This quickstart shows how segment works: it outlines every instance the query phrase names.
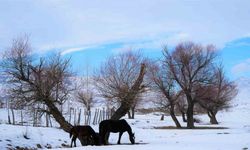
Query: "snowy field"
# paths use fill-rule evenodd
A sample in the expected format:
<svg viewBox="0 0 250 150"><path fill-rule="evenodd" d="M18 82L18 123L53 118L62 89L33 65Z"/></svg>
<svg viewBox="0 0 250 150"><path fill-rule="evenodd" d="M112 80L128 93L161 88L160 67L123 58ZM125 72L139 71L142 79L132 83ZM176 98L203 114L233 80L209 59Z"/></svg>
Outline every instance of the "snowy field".
<svg viewBox="0 0 250 150"><path fill-rule="evenodd" d="M0 125L0 150L4 150L12 147L24 147L35 148L40 147L43 149L49 148L62 150L66 149L79 150L129 150L127 149L136 150L211 150L243 150L250 149L250 93L249 95L250 87L250 83L242 82L243 84L241 89L233 104L234 107L227 112L220 112L217 117L220 124L218 125L209 125L209 118L205 115L194 116L201 120L201 123L195 125L204 127L224 127L228 129L196 129L192 130L186 129L155 129L158 127L174 126L173 122L169 116L165 117L165 121L160 121L160 114L155 114L141 115L137 114L134 120L127 120L135 133L136 141L137 144L131 145L128 138L128 134L124 133L121 140L122 145L117 145L116 143L118 139L118 134L111 134L109 141L111 145L107 146L88 146L82 147L79 141L77 141L77 148L67 148L70 144L69 134L60 129L54 128L15 126L2 123ZM6 109L0 109L0 121L6 120L7 116ZM92 126L97 132L98 126ZM23 138L25 134L29 138L27 139ZM181 121L181 117L177 119ZM186 125L183 122L182 125Z"/></svg>
<svg viewBox="0 0 250 150"><path fill-rule="evenodd" d="M127 149L146 150L159 149L157 150L166 149L172 149L170 150L181 149L193 150L196 149L206 149L210 150L221 149L221 150L228 149L245 149L250 148L250 126L249 111L237 112L234 111L230 112L219 114L218 118L221 123L218 127L226 127L230 129L197 129L193 130L183 129L178 130L174 129L154 129L155 127L172 126L173 124L169 117L166 117L165 121L160 121L160 116L154 115L137 115L135 120L128 120L134 130L136 138L136 145L131 145L126 134L124 134L121 141L123 145L116 145L118 134L111 134L109 142L113 145L107 146L87 146L83 148L87 150L102 149L115 149L119 150ZM7 147L14 147L18 146L23 147L38 147L37 144L39 144L45 149L50 147L54 148L69 149L67 148L61 148L69 145L70 143L69 135L62 130L54 128L31 127L17 126L2 124L0 126L0 150L7 149ZM196 126L209 126L207 116L195 116L202 120L202 123ZM77 144L78 148L73 148L74 150L83 149L78 140ZM98 126L93 126L97 132ZM22 137L26 134L29 139Z"/></svg>

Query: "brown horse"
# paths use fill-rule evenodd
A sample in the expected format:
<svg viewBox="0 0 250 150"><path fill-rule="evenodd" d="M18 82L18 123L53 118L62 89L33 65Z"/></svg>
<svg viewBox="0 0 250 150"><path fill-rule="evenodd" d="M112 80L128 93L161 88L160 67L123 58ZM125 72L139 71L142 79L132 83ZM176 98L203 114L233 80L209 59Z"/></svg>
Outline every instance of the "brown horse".
<svg viewBox="0 0 250 150"><path fill-rule="evenodd" d="M71 143L71 148L74 141L74 145L76 148L76 139L78 138L80 141L82 145L82 146L89 145L100 145L99 138L99 134L98 134L93 130L91 126L86 125L84 126L73 126L70 131L70 139L72 136Z"/></svg>
<svg viewBox="0 0 250 150"><path fill-rule="evenodd" d="M100 139L102 144L106 145L108 144L108 140L110 132L117 133L119 132L119 138L117 144L120 144L121 137L124 132L128 132L129 136L129 138L132 144L135 144L135 137L133 132L132 134L132 130L130 126L127 122L127 121L123 119L121 120L103 120L99 125L99 129Z"/></svg>

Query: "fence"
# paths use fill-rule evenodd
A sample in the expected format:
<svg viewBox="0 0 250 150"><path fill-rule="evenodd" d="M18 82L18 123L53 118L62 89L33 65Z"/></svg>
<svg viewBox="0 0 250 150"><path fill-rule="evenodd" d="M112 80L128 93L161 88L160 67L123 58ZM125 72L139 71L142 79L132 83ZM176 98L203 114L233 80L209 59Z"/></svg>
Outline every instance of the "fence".
<svg viewBox="0 0 250 150"><path fill-rule="evenodd" d="M54 120L53 116L52 116L45 112L38 109L34 109L31 113L28 109L26 110L25 110L6 109L7 113L7 121L5 121L9 124L26 126L47 127L59 127L59 124ZM67 113L63 113L63 115L67 121L73 125L95 125L99 124L102 120L110 119L110 118L113 114L115 110L113 109L102 108L98 108L90 110L82 109L70 108Z"/></svg>

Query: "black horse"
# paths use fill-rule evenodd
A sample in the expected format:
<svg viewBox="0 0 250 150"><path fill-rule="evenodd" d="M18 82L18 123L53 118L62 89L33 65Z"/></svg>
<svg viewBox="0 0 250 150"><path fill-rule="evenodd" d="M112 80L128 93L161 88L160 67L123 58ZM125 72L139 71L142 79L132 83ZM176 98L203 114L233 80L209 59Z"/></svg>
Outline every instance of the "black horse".
<svg viewBox="0 0 250 150"><path fill-rule="evenodd" d="M94 131L91 126L86 125L84 126L73 126L70 131L70 139L72 136L71 143L71 148L74 141L74 145L76 148L76 139L78 138L83 146L86 145L100 145L99 134Z"/></svg>
<svg viewBox="0 0 250 150"><path fill-rule="evenodd" d="M130 126L127 122L127 121L123 119L124 120L105 120L101 121L99 125L99 129L100 139L102 144L106 145L108 144L108 140L110 132L117 133L119 132L119 138L117 144L120 144L121 137L123 133L127 131L129 135L129 138L132 144L136 143L135 142L135 137L133 132L132 134L132 130Z"/></svg>

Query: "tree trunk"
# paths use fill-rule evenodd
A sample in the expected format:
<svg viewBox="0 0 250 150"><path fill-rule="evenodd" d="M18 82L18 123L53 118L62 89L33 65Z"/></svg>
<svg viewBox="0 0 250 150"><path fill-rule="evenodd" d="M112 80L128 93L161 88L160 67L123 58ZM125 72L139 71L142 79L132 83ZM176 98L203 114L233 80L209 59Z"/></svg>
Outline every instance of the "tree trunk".
<svg viewBox="0 0 250 150"><path fill-rule="evenodd" d="M218 124L218 122L216 118L216 113L211 112L213 111L208 111L208 115L210 119L210 123L213 124Z"/></svg>
<svg viewBox="0 0 250 150"><path fill-rule="evenodd" d="M129 93L127 93L127 96L123 99L121 104L120 106L112 116L111 119L116 120L118 120L125 115L126 115L126 114L130 109L132 107L133 101L138 93L139 93L141 85L142 84L145 73L145 66L146 68L145 64L141 64L140 72L138 77L135 82L132 86Z"/></svg>
<svg viewBox="0 0 250 150"><path fill-rule="evenodd" d="M183 122L187 122L187 121L186 117L185 112L181 111L182 117Z"/></svg>
<svg viewBox="0 0 250 150"><path fill-rule="evenodd" d="M132 119L132 117L130 111L128 111L127 115L128 113L128 119Z"/></svg>
<svg viewBox="0 0 250 150"><path fill-rule="evenodd" d="M130 119L134 119L135 115L135 108L133 106L128 112L128 118Z"/></svg>
<svg viewBox="0 0 250 150"><path fill-rule="evenodd" d="M187 96L188 101L187 116L187 128L192 129L194 128L194 120L193 115L194 103L192 101L191 96Z"/></svg>
<svg viewBox="0 0 250 150"><path fill-rule="evenodd" d="M181 128L181 126L178 120L175 115L174 108L174 106L170 106L170 113L171 117L173 120L177 128Z"/></svg>
<svg viewBox="0 0 250 150"><path fill-rule="evenodd" d="M134 106L131 110L132 116L131 120L132 119L136 118L135 117L135 107Z"/></svg>
<svg viewBox="0 0 250 150"><path fill-rule="evenodd" d="M122 103L121 105L115 112L112 116L111 119L114 120L118 120L125 115L126 115L126 114L129 110L129 108L127 104L126 103Z"/></svg>
<svg viewBox="0 0 250 150"><path fill-rule="evenodd" d="M49 100L45 100L45 102L47 106L48 107L50 112L55 119L59 124L60 126L64 131L69 133L71 128L72 128L72 125L65 120L65 119L56 106Z"/></svg>

